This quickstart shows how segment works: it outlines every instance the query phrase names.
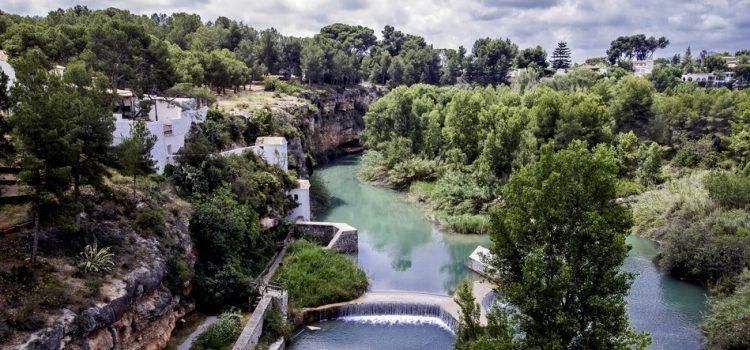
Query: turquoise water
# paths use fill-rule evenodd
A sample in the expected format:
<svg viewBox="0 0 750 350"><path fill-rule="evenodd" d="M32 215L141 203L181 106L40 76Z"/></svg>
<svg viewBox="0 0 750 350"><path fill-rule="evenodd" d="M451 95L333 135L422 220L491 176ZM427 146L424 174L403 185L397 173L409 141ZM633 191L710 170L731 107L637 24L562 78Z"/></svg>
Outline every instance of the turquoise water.
<svg viewBox="0 0 750 350"><path fill-rule="evenodd" d="M334 320L315 324L320 330L311 331L307 330L298 335L290 345L289 350L296 350L344 349L351 350L378 349L442 350L452 349L454 338L451 332L436 325L413 323L380 323Z"/></svg>
<svg viewBox="0 0 750 350"><path fill-rule="evenodd" d="M466 259L477 245L488 245L488 236L450 234L438 230L425 218L422 208L405 200L403 195L390 190L362 183L356 177L360 157L349 157L317 170L315 175L321 179L334 199L334 207L323 213L316 213L316 219L322 221L345 222L359 229L359 252L356 256L357 264L366 271L371 283L371 290L405 290L450 295L461 280L467 277L478 278L465 267ZM651 261L659 248L654 242L639 237L628 237L628 243L633 247L622 269L639 274L631 288L627 309L631 324L637 330L650 332L654 338L653 349L698 349L703 339L698 329L705 304L705 292L702 288L676 280L661 273ZM342 332L364 332L362 340L366 349L371 343L365 343L371 333L378 342L377 332L390 332L401 325L390 325L388 329L353 330L364 327L360 323L339 321L332 332L303 332L295 341L300 350L312 333L317 342L322 341L322 348L341 348L336 343L325 343L329 333L332 341ZM394 348L387 346L374 346L381 348ZM430 333L429 327L423 330Z"/></svg>

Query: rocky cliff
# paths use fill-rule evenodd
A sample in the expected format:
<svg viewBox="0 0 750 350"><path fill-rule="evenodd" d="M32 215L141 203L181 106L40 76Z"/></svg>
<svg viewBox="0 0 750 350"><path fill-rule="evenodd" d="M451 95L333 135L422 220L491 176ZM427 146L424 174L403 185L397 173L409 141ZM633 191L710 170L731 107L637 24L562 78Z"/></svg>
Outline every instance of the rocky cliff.
<svg viewBox="0 0 750 350"><path fill-rule="evenodd" d="M41 263L62 289L59 293L48 295L55 298L59 308L50 307L44 302L35 307L34 316L41 319L39 330L25 332L17 331L0 347L18 349L155 349L162 349L168 341L178 319L195 308L187 296L190 292L189 278L195 258L187 226L191 208L174 194L169 185L163 182L149 184L148 188L133 194L129 187L115 184L111 188L113 195L103 195L90 190L87 196L88 205L78 233L73 237L56 228L47 228L40 237ZM115 270L105 276L81 272L75 265L79 257L66 253L67 247L83 244L79 240L93 240L112 248ZM6 300L4 306L16 308L8 311L12 319L18 319L20 310L12 300ZM34 296L28 296L25 303L34 303ZM148 215L162 220L144 220ZM41 272L35 272L37 280L41 278ZM93 280L100 283L89 286Z"/></svg>
<svg viewBox="0 0 750 350"><path fill-rule="evenodd" d="M350 148L355 148L359 146L360 134L364 130L365 124L363 117L371 103L381 97L387 92L384 88L359 86L359 87L346 89L339 91L324 93L310 93L302 95L316 107L317 111L313 110L311 114L312 120L308 133L311 152L318 162L324 162L330 157L345 153Z"/></svg>

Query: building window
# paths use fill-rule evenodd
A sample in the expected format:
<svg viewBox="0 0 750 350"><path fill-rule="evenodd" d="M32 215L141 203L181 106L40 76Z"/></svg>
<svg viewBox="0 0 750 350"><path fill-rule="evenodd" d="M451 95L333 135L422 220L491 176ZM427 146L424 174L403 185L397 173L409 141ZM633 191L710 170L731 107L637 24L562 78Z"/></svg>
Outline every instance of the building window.
<svg viewBox="0 0 750 350"><path fill-rule="evenodd" d="M299 199L298 195L296 194L293 195L295 201L298 201Z"/></svg>
<svg viewBox="0 0 750 350"><path fill-rule="evenodd" d="M171 145L167 145L167 152L169 155L173 154L172 151L172 147Z"/></svg>

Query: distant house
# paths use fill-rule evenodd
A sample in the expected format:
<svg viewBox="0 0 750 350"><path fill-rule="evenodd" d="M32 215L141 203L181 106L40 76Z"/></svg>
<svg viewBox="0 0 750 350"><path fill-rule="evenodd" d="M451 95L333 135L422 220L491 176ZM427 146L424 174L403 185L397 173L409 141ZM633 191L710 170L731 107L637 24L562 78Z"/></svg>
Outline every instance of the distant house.
<svg viewBox="0 0 750 350"><path fill-rule="evenodd" d="M633 60L631 61L634 71L636 75L641 76L652 73L654 65L653 58L649 58L644 60Z"/></svg>
<svg viewBox="0 0 750 350"><path fill-rule="evenodd" d="M707 87L719 87L724 86L731 82L734 78L734 72L724 72L723 76L712 73L691 73L683 74L681 78L682 82L693 82L697 83L702 86Z"/></svg>
<svg viewBox="0 0 750 350"><path fill-rule="evenodd" d="M261 158L265 159L268 163L276 165L284 170L288 170L287 147L287 140L283 137L257 137L255 145L256 149L255 151Z"/></svg>
<svg viewBox="0 0 750 350"><path fill-rule="evenodd" d="M137 117L144 120L147 128L151 134L156 135L156 142L150 156L155 160L158 172L162 172L167 164L172 164L174 154L178 152L184 144L187 135L193 122L203 122L208 108L196 108L196 100L187 98L167 99L163 97L145 96L144 99L154 101L148 113L139 109L139 99L129 90L117 90L117 95L114 114L115 122L115 130L113 134L113 145L118 145L128 136Z"/></svg>
<svg viewBox="0 0 750 350"><path fill-rule="evenodd" d="M735 56L723 56L722 58L725 62L726 63L728 68L733 68L737 67L738 63L737 57Z"/></svg>
<svg viewBox="0 0 750 350"><path fill-rule="evenodd" d="M8 61L8 58L4 51L0 50L0 70L2 70L8 78L6 89L8 89L12 86L16 79L15 71Z"/></svg>
<svg viewBox="0 0 750 350"><path fill-rule="evenodd" d="M585 69L590 70L597 73L601 75L605 75L607 73L607 69L597 65L585 64L580 66L581 69Z"/></svg>

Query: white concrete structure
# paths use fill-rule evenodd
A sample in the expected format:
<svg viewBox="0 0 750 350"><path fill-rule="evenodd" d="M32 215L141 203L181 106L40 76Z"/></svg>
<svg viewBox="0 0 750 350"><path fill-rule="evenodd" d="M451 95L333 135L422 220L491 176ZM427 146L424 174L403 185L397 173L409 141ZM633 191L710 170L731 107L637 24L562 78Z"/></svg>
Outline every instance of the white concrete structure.
<svg viewBox="0 0 750 350"><path fill-rule="evenodd" d="M469 269L478 273L485 276L489 276L493 274L489 266L489 262L492 258L491 252L486 248L482 246L478 246L471 254L467 260L466 264Z"/></svg>
<svg viewBox="0 0 750 350"><path fill-rule="evenodd" d="M15 71L12 66L8 62L8 58L4 51L0 50L0 70L8 76L8 80L6 88L8 89L12 86L16 79Z"/></svg>
<svg viewBox="0 0 750 350"><path fill-rule="evenodd" d="M287 147L287 140L283 137L257 137L254 151L262 158L270 164L273 164L278 166L284 170L288 170Z"/></svg>
<svg viewBox="0 0 750 350"><path fill-rule="evenodd" d="M654 65L653 58L649 58L644 60L633 60L632 63L633 69L636 75L641 76L652 73Z"/></svg>
<svg viewBox="0 0 750 350"><path fill-rule="evenodd" d="M196 109L194 101L181 101L182 105L175 103L175 107L168 108L164 106L164 118L161 114L158 120L149 118L145 123L150 133L156 136L156 142L152 150L151 155L155 162L157 170L161 173L167 164L172 164L174 154L178 152L184 144L187 135L193 122L199 123L204 121L207 111L207 107ZM136 115L137 98L130 92L126 90L118 90L120 99L117 105L118 110L114 113L115 119L115 130L113 134L113 145L119 145L129 134L135 120L128 118ZM190 99L176 99L180 100L192 100ZM151 113L155 113L152 108Z"/></svg>
<svg viewBox="0 0 750 350"><path fill-rule="evenodd" d="M291 211L287 216L287 219L294 221L311 221L310 190L310 184L309 180L297 179L298 187L290 191L289 194L294 199L298 206Z"/></svg>
<svg viewBox="0 0 750 350"><path fill-rule="evenodd" d="M283 137L257 137L255 145L237 148L230 150L221 152L221 156L240 155L246 151L250 150L263 159L269 164L277 166L286 171L288 170L287 145L287 140Z"/></svg>

